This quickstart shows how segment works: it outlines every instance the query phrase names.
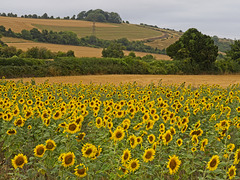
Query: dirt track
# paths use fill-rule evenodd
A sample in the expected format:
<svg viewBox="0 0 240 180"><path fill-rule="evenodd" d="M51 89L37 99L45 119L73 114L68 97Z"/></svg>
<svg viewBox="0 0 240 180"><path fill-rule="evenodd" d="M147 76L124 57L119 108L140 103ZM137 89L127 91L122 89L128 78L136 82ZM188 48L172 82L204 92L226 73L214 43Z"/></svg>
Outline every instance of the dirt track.
<svg viewBox="0 0 240 180"><path fill-rule="evenodd" d="M121 82L123 83L132 82L136 82L139 84L144 85L152 83L158 84L160 82L163 84L181 84L185 82L187 86L188 85L191 84L196 87L197 87L202 84L208 84L210 85L217 84L223 87L227 87L227 86L240 83L240 75L89 75L87 76L74 76L54 77L34 78L37 84L38 83L42 83L46 81L47 79L51 83L75 83L77 84L81 82L84 84L94 83L95 84L100 84L113 83L117 85ZM24 78L23 81L26 82L31 80L33 78ZM10 79L16 81L20 79Z"/></svg>

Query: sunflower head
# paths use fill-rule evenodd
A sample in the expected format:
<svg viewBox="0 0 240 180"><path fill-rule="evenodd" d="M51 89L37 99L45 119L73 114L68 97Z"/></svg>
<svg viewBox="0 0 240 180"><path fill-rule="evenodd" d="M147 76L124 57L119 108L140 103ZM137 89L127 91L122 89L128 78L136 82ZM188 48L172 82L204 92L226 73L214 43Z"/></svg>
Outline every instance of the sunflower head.
<svg viewBox="0 0 240 180"><path fill-rule="evenodd" d="M168 143L172 141L172 135L170 130L167 130L165 134L164 134L162 138L163 138L163 141L164 145L168 145Z"/></svg>
<svg viewBox="0 0 240 180"><path fill-rule="evenodd" d="M67 123L66 131L70 133L71 134L73 134L79 131L79 127L77 123L76 122L72 122L68 124Z"/></svg>
<svg viewBox="0 0 240 180"><path fill-rule="evenodd" d="M182 145L183 141L181 138L177 140L177 145L180 147Z"/></svg>
<svg viewBox="0 0 240 180"><path fill-rule="evenodd" d="M228 173L229 179L233 179L236 175L236 167L232 165L228 170L227 175Z"/></svg>
<svg viewBox="0 0 240 180"><path fill-rule="evenodd" d="M98 151L96 146L95 146L91 144L87 143L82 147L81 152L82 150L82 155L85 157L90 158L94 158L96 155Z"/></svg>
<svg viewBox="0 0 240 180"><path fill-rule="evenodd" d="M234 155L234 164L238 164L240 160L240 149L237 149Z"/></svg>
<svg viewBox="0 0 240 180"><path fill-rule="evenodd" d="M220 164L219 157L218 155L215 155L213 156L212 157L208 163L207 165L207 169L210 169L208 170L213 171L217 169L219 162Z"/></svg>
<svg viewBox="0 0 240 180"><path fill-rule="evenodd" d="M64 167L68 167L73 165L75 161L75 156L73 152L67 152L69 153L64 153L62 157L62 164Z"/></svg>
<svg viewBox="0 0 240 180"><path fill-rule="evenodd" d="M19 168L23 168L24 164L28 163L27 158L27 156L22 154L19 154L15 156L14 159L10 160L12 161L12 164L15 169L19 167Z"/></svg>
<svg viewBox="0 0 240 180"><path fill-rule="evenodd" d="M125 149L122 156L122 162L123 164L127 162L127 160L128 162L131 157L131 152L127 149Z"/></svg>
<svg viewBox="0 0 240 180"><path fill-rule="evenodd" d="M80 163L82 164L77 165L74 170L76 172L74 174L79 177L81 177L81 178L86 176L87 174L88 168L86 168L84 164Z"/></svg>
<svg viewBox="0 0 240 180"><path fill-rule="evenodd" d="M132 172L136 171L140 166L139 161L138 159L133 159L129 162L128 167L128 169Z"/></svg>
<svg viewBox="0 0 240 180"><path fill-rule="evenodd" d="M155 140L156 139L154 134L150 134L148 137L148 140L151 145Z"/></svg>
<svg viewBox="0 0 240 180"><path fill-rule="evenodd" d="M34 155L38 157L43 157L43 156L45 152L46 148L43 144L40 144L36 146L34 150Z"/></svg>
<svg viewBox="0 0 240 180"><path fill-rule="evenodd" d="M45 145L47 151L48 150L52 150L53 152L54 148L55 150L56 144L53 140L49 139L46 141L46 147Z"/></svg>
<svg viewBox="0 0 240 180"><path fill-rule="evenodd" d="M150 148L148 149L146 149L144 155L143 156L143 160L146 162L152 161L154 159L155 151L154 149Z"/></svg>
<svg viewBox="0 0 240 180"><path fill-rule="evenodd" d="M10 135L14 135L18 132L14 129L9 129L11 130L7 130L7 134Z"/></svg>
<svg viewBox="0 0 240 180"><path fill-rule="evenodd" d="M174 155L172 156L170 156L167 167L169 168L169 173L171 174L175 174L178 170L181 164L181 162L178 157L179 156Z"/></svg>
<svg viewBox="0 0 240 180"><path fill-rule="evenodd" d="M76 140L79 142L83 140L86 134L83 132L81 133L79 133L77 137L76 135Z"/></svg>
<svg viewBox="0 0 240 180"><path fill-rule="evenodd" d="M115 141L120 141L124 138L125 134L125 133L122 127L121 127L119 128L118 128L114 131L112 135L112 139Z"/></svg>

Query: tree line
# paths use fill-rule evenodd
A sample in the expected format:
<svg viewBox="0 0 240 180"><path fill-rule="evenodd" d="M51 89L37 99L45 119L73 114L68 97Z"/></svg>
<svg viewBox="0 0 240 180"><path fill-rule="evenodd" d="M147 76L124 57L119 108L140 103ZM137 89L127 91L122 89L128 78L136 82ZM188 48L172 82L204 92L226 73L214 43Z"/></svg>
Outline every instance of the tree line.
<svg viewBox="0 0 240 180"><path fill-rule="evenodd" d="M10 27L7 31L4 26L0 26L0 34L7 37L12 37L21 38L38 42L43 42L57 44L83 46L100 48L104 48L108 47L111 43L118 43L123 46L125 50L132 51L146 52L151 53L164 54L166 50L159 50L161 49L150 47L152 46L145 45L143 41L130 41L126 38L122 38L117 40L106 40L100 39L95 36L88 36L80 38L78 38L77 34L73 32L67 31L53 32L55 31L49 30L51 31L45 30L39 31L38 29L34 28L30 30L22 30L21 33L17 33L13 32Z"/></svg>
<svg viewBox="0 0 240 180"><path fill-rule="evenodd" d="M67 16L62 19L80 20L92 21L99 22L118 23L122 23L122 19L118 13L114 12L109 12L101 10L103 9L98 9L92 10L93 9L86 11L82 11L76 15L68 16ZM23 15L20 17L24 18L28 18L43 19L60 19L60 17L59 16L55 18L54 16L50 16L46 13L44 13L44 14L40 16L36 14ZM9 13L0 13L0 16L11 17L18 17L18 15L17 14Z"/></svg>
<svg viewBox="0 0 240 180"><path fill-rule="evenodd" d="M50 50L44 47L34 47L30 48L26 51L24 51L21 49L17 49L16 47L12 46L8 46L2 42L1 44L0 42L0 57L5 58L17 57L24 58L44 59L52 59L60 57L75 57L74 51L70 50L66 52L59 51L57 52L53 52ZM1 39L0 41L1 43Z"/></svg>

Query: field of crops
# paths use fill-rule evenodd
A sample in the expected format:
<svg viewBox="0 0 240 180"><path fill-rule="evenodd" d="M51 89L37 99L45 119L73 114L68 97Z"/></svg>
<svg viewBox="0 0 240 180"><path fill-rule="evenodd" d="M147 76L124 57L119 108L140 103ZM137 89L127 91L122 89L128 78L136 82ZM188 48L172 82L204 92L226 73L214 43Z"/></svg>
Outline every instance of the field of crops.
<svg viewBox="0 0 240 180"><path fill-rule="evenodd" d="M0 80L0 158L1 162L0 173L5 178L20 179L74 179L82 177L88 179L149 179L153 178L160 179L239 179L240 143L240 117L240 89L239 84L230 86L226 88L216 85L211 86L203 85L197 88L192 86L151 84L142 86L136 83L105 84L101 85L93 84L47 83L35 84L34 80L28 83Z"/></svg>

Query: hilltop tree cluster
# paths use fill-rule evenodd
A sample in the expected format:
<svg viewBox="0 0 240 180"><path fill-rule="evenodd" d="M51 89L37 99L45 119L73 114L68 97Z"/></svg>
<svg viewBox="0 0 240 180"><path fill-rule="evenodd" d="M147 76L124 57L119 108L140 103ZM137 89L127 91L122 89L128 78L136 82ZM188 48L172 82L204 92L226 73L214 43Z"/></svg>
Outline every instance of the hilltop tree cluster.
<svg viewBox="0 0 240 180"><path fill-rule="evenodd" d="M88 11L82 11L78 14L71 17L69 16L64 17L63 19L82 20L98 22L118 23L122 23L122 20L119 14L115 12L109 12L98 9L92 10L92 9ZM59 16L55 18L53 17L55 16L50 16L46 13L44 13L44 14L40 16L36 14L23 15L20 17L24 18L28 18L43 19L60 19L60 17ZM0 13L0 16L11 17L18 17L17 14L9 13Z"/></svg>

